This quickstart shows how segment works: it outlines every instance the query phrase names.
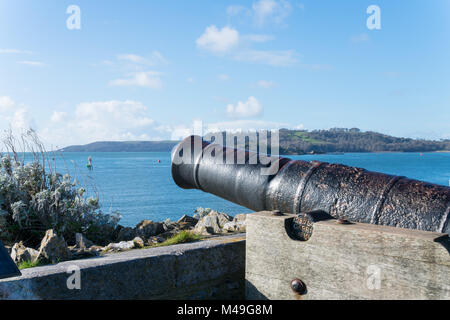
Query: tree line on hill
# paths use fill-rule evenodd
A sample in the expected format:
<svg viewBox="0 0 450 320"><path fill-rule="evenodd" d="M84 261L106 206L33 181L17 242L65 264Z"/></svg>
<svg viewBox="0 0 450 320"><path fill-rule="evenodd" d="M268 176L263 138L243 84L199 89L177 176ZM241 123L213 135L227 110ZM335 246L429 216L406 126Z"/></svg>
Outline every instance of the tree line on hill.
<svg viewBox="0 0 450 320"><path fill-rule="evenodd" d="M421 139L399 138L371 131L363 132L356 128L349 129L341 128L336 128L327 130L315 130L311 131L301 130L296 131L284 129L280 131L280 145L281 153L288 154L322 153L341 152L428 152L450 150L450 140L442 140L436 141Z"/></svg>
<svg viewBox="0 0 450 320"><path fill-rule="evenodd" d="M333 128L326 130L297 130L281 129L279 133L280 145L280 154L292 155L296 154L319 153L364 152L419 152L450 151L450 140L431 140L393 137L388 135L370 131L364 132L357 128L345 129L347 128ZM61 149L61 151L68 152L152 152L156 151L161 152L170 152L179 141L127 141L123 142L97 142L82 146L71 146ZM241 144L237 143L237 148L244 148L248 149L248 143L242 146L242 141L246 141L244 137L249 133L242 132L233 134ZM225 131L214 135L224 134L224 142L226 142L226 138Z"/></svg>

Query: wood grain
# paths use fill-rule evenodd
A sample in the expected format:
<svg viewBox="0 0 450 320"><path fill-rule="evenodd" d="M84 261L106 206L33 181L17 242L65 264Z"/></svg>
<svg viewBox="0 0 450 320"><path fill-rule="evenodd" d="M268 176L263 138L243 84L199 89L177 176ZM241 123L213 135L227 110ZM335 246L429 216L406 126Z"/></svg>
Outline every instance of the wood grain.
<svg viewBox="0 0 450 320"><path fill-rule="evenodd" d="M312 237L306 242L292 240L287 234L285 228L286 220L292 219L293 215L273 216L271 212L258 212L247 216L246 267L246 293L248 299L401 299L450 299L450 243L447 235L437 233L358 223L347 225L339 224L334 220L322 221L314 223ZM302 296L294 294L290 287L290 282L296 278L301 279L307 286L307 293Z"/></svg>

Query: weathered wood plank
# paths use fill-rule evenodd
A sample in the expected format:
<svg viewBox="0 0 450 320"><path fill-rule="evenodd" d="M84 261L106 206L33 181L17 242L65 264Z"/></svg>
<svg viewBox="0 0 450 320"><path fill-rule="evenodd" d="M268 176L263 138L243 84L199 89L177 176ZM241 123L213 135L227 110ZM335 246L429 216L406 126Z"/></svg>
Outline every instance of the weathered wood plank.
<svg viewBox="0 0 450 320"><path fill-rule="evenodd" d="M292 299L450 299L450 266L449 243L447 235L436 233L365 224L342 225L333 220L323 221L314 224L312 236L307 242L292 240L285 231L285 221L294 215L274 216L269 212L260 212L249 215L247 221L246 264L247 298ZM290 288L290 283L295 278L300 278L307 285L308 293L301 297L294 294Z"/></svg>

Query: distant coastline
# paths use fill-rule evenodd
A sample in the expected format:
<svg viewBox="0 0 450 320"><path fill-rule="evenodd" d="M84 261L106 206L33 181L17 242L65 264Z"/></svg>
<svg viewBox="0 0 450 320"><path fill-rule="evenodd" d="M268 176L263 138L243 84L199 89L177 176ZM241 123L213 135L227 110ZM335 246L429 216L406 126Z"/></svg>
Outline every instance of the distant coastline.
<svg viewBox="0 0 450 320"><path fill-rule="evenodd" d="M335 128L327 130L316 130L312 131L280 129L280 154L289 155L328 154L357 153L380 153L403 152L435 152L446 153L450 152L450 140L433 140L402 138L395 137L375 132L364 132L356 128L349 129L343 128ZM83 145L68 146L57 151L63 152L170 152L179 141L168 141L101 141ZM245 136L247 133L236 133L235 136ZM238 148L245 148L245 145L238 145Z"/></svg>

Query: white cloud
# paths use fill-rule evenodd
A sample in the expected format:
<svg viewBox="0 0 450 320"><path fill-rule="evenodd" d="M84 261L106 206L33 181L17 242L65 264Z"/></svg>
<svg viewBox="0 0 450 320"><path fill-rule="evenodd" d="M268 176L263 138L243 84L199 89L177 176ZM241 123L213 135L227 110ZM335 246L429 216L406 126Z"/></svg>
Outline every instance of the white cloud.
<svg viewBox="0 0 450 320"><path fill-rule="evenodd" d="M46 65L42 62L38 61L30 61L27 60L23 61L19 61L16 63L30 66L41 67Z"/></svg>
<svg viewBox="0 0 450 320"><path fill-rule="evenodd" d="M47 146L56 146L61 147L72 145L84 144L99 141L123 141L152 140L156 131L154 128L156 122L151 118L149 109L141 102L129 100L122 101L114 100L109 101L102 101L86 102L78 104L73 112L68 113L57 111L53 112L50 122L38 132Z"/></svg>
<svg viewBox="0 0 450 320"><path fill-rule="evenodd" d="M227 7L227 15L230 17L239 17L250 18L254 24L258 27L262 27L268 24L284 25L286 19L291 13L293 9L289 1L285 0L261 0L254 2L251 8L239 5L232 5ZM295 6L304 10L304 5L300 4Z"/></svg>
<svg viewBox="0 0 450 320"><path fill-rule="evenodd" d="M239 33L237 30L227 26L219 30L215 25L210 25L212 26L207 27L205 31L196 41L197 46L202 49L216 53L224 53L230 50L238 45L239 41Z"/></svg>
<svg viewBox="0 0 450 320"><path fill-rule="evenodd" d="M277 85L276 83L272 81L271 81L262 80L258 81L257 85L262 88L268 89L271 88L278 86Z"/></svg>
<svg viewBox="0 0 450 320"><path fill-rule="evenodd" d="M206 30L202 36L196 41L198 47L203 49L232 59L237 61L264 64L274 66L291 66L297 63L298 61L294 50L281 50L277 51L261 50L247 49L249 43L258 43L270 41L274 39L273 36L252 34L248 35L240 36L238 31L229 27L224 27L220 30L215 26L206 27Z"/></svg>
<svg viewBox="0 0 450 320"><path fill-rule="evenodd" d="M186 81L189 83L191 83L191 84L195 82L195 79L193 77L189 77Z"/></svg>
<svg viewBox="0 0 450 320"><path fill-rule="evenodd" d="M51 121L55 123L60 123L66 120L67 116L67 113L65 112L54 111L51 117Z"/></svg>
<svg viewBox="0 0 450 320"><path fill-rule="evenodd" d="M272 130L284 128L289 127L289 124L285 123L281 123L261 120L236 120L234 121L222 122L210 123L205 125L204 133L212 132L225 131L232 132L236 132L260 130Z"/></svg>
<svg viewBox="0 0 450 320"><path fill-rule="evenodd" d="M281 24L290 14L292 10L292 7L288 1L282 0L278 1L274 0L260 0L252 5L253 12L256 25L262 26L270 22Z"/></svg>
<svg viewBox="0 0 450 320"><path fill-rule="evenodd" d="M153 71L148 71L146 72L136 72L128 74L126 78L122 78L110 81L109 85L114 86L132 86L145 87L155 89L160 89L162 86L162 82L160 77L161 73Z"/></svg>
<svg viewBox="0 0 450 320"><path fill-rule="evenodd" d="M158 126L156 129L164 134L170 134L172 140L180 140L193 134L202 135L213 132L225 131L230 132L240 132L260 130L273 130L290 127L290 125L286 123L282 123L260 120L237 120L220 122L206 123L199 120L195 120L189 125L182 124L173 126L167 125Z"/></svg>
<svg viewBox="0 0 450 320"><path fill-rule="evenodd" d="M192 121L191 125L180 124L176 125L161 125L155 128L156 130L164 134L164 135L169 134L171 140L181 140L191 135L198 135L202 136L205 132L203 131L204 125L202 121L198 119Z"/></svg>
<svg viewBox="0 0 450 320"><path fill-rule="evenodd" d="M144 56L131 53L119 54L116 57L116 61L105 60L100 64L113 68L117 71L118 69L122 74L122 76L108 82L110 86L131 86L158 89L162 88L163 82L161 77L163 73L153 70L149 70L148 67L166 64L169 62L160 52L155 50L150 55Z"/></svg>
<svg viewBox="0 0 450 320"><path fill-rule="evenodd" d="M12 117L9 117L8 119L10 123L12 130L15 131L27 130L31 128L35 129L36 128L34 120L31 114L28 109L24 107L21 107L15 111Z"/></svg>
<svg viewBox="0 0 450 320"><path fill-rule="evenodd" d="M78 104L75 110L76 120L79 121L92 123L93 122L100 123L100 127L104 123L114 123L114 125L120 127L125 126L136 127L145 126L153 123L153 120L147 117L148 108L140 102L130 100L122 101L111 100L113 101L90 102Z"/></svg>
<svg viewBox="0 0 450 320"><path fill-rule="evenodd" d="M149 57L145 57L134 54L121 54L117 55L117 59L119 60L126 61L136 64L146 65L149 66L153 66L161 64L166 64L167 62L166 58L158 51L153 51Z"/></svg>
<svg viewBox="0 0 450 320"><path fill-rule="evenodd" d="M251 96L246 102L239 101L236 106L232 104L227 105L226 110L228 116L232 118L249 118L258 116L262 114L263 110L262 106L259 102L255 97Z"/></svg>
<svg viewBox="0 0 450 320"><path fill-rule="evenodd" d="M235 54L233 58L238 61L265 64L273 66L290 66L294 65L299 61L296 57L295 51L291 50L272 51L254 50L244 50Z"/></svg>
<svg viewBox="0 0 450 320"><path fill-rule="evenodd" d="M16 103L10 97L6 96L0 96L0 129L3 130L7 128L11 128L15 133L19 133L23 131L31 128L35 129L36 127L35 122L29 109L25 105Z"/></svg>
<svg viewBox="0 0 450 320"><path fill-rule="evenodd" d="M108 101L85 102L77 105L73 111L53 111L46 122L42 121L37 129L31 110L36 113L40 112L15 103L9 98L0 97L0 102L9 108L6 113L0 116L0 130L11 127L13 131L19 133L30 128L35 129L48 148L55 146L63 147L68 145L89 143L99 141L153 140L158 132L155 128L157 124L150 115L150 110L141 102L129 100L121 101L112 100Z"/></svg>
<svg viewBox="0 0 450 320"><path fill-rule="evenodd" d="M30 51L15 49L0 49L0 53L9 54L32 54L32 52Z"/></svg>
<svg viewBox="0 0 450 320"><path fill-rule="evenodd" d="M12 109L15 103L14 102L10 97L6 96L0 96L0 112L4 112L8 111Z"/></svg>
<svg viewBox="0 0 450 320"><path fill-rule="evenodd" d="M110 100L112 101L85 102L76 106L75 113L72 117L67 117L67 121L63 125L65 133L71 132L71 136L75 141L72 143L87 143L95 141L130 140L146 140L151 138L148 135L155 121L150 117L148 108L140 102L130 100L122 101ZM64 143L67 144L67 136Z"/></svg>

